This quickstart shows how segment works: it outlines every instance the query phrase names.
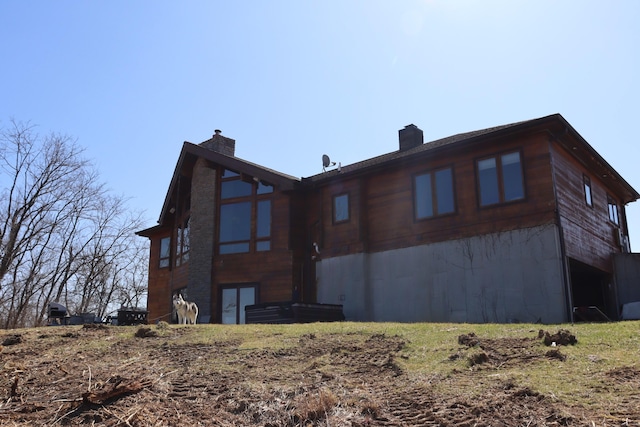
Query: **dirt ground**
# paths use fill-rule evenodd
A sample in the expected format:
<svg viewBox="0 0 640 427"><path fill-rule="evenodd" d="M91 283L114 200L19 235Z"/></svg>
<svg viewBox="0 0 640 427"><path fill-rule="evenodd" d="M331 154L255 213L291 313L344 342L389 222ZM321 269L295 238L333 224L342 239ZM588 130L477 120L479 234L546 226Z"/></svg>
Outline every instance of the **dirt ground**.
<svg viewBox="0 0 640 427"><path fill-rule="evenodd" d="M569 407L558 400L508 381L496 381L488 384L481 398L456 393L456 387L474 382L479 372L508 364L524 364L536 358L550 358L555 363L563 363L562 340L571 340L569 333L549 337L558 345L539 348L544 334L516 339L485 339L472 333L460 336L447 357L452 361L462 357L468 359L470 369L454 370L450 375L427 377L407 373L401 367L402 350L407 343L397 336L351 334L303 335L295 346L277 350L241 348L239 341L223 341L206 344L181 344L170 336L193 333L190 328L168 329L163 336L157 336L156 327L128 328L137 338L121 339L119 328L88 325L84 327L46 328L2 336L0 391L0 426L75 426L79 425L116 426L495 426L564 426L637 425L640 415L637 399L630 398L617 414L609 414L606 419L587 408ZM621 384L637 389L640 385L640 369L625 368L611 371L602 386L614 389Z"/></svg>

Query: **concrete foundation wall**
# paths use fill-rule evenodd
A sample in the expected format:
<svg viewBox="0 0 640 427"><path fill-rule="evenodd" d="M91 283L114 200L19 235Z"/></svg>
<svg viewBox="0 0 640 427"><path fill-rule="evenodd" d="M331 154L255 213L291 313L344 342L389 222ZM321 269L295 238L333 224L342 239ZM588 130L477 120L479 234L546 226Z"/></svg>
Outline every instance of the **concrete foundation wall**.
<svg viewBox="0 0 640 427"><path fill-rule="evenodd" d="M631 302L640 301L640 253L622 253L620 254L615 254L613 258L614 262L615 279L618 295L618 303L621 305Z"/></svg>
<svg viewBox="0 0 640 427"><path fill-rule="evenodd" d="M361 321L440 322L529 322L560 323L568 320L565 297L560 245L556 226L551 225L532 228L369 254L358 254L320 260L317 265L318 303L343 304L347 320Z"/></svg>

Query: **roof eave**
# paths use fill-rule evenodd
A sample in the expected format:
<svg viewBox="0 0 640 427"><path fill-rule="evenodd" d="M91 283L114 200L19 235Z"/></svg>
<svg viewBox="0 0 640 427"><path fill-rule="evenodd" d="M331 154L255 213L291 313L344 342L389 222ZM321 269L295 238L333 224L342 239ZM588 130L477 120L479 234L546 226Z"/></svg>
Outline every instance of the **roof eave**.
<svg viewBox="0 0 640 427"><path fill-rule="evenodd" d="M615 183L624 189L628 196L623 201L625 205L640 199L640 194L591 146L570 123L560 116L565 133L569 135L586 149L594 164L607 171L607 175L611 177ZM576 157L577 157L573 152L573 148L565 144L565 148ZM553 135L559 142L563 142L561 135ZM605 175L600 178L607 178Z"/></svg>
<svg viewBox="0 0 640 427"><path fill-rule="evenodd" d="M407 150L406 155L395 157L385 161L342 173L335 170L303 179L303 182L312 182L315 184L320 184L334 180L346 175L350 176L368 173L372 171L398 164L402 165L408 161L413 161L421 157L431 155L447 150L458 149L463 146L474 144L490 139L503 138L507 136L530 131L536 128L544 129L545 125L561 116L560 114L552 115L526 121L493 131L477 135L470 136L461 140L448 144L429 149L423 149L429 144L440 140L431 141L413 149ZM399 151L394 151L378 157L390 156Z"/></svg>
<svg viewBox="0 0 640 427"><path fill-rule="evenodd" d="M410 161L447 150L458 149L463 146L480 143L488 139L502 138L527 132L548 130L550 134L555 136L553 130L570 133L582 145L588 150L590 155L606 168L627 194L625 204L640 199L640 194L607 162L593 148L567 121L560 113L550 115L525 121L511 125L507 125L503 128L469 137L455 142L430 149L415 149L407 150L407 155L392 158L388 160L353 170L344 172L331 171L318 175L302 179L306 184L319 185L347 176L355 176L368 173L375 170ZM398 152L395 151L382 156L389 156Z"/></svg>

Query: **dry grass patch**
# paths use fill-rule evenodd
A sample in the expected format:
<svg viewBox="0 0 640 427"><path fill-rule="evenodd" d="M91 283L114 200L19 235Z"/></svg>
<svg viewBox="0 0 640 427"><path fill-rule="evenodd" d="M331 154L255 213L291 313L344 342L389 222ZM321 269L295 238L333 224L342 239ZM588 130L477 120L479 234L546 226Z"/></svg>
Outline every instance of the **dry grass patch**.
<svg viewBox="0 0 640 427"><path fill-rule="evenodd" d="M55 425L140 426L174 425L279 426L502 425L640 425L637 391L640 387L640 322L543 326L550 337L564 329L577 338L575 345L546 346L539 325L505 325L354 323L343 322L330 324L229 326L225 325L106 327L102 328L56 327L0 332L0 341L19 333L20 342L2 347L0 354L0 418L9 425Z"/></svg>

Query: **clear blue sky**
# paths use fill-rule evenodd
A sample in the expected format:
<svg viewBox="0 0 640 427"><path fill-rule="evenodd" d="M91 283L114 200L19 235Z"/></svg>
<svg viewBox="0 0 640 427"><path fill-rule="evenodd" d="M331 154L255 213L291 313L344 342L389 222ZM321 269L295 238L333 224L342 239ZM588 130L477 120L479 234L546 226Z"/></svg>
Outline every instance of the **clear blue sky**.
<svg viewBox="0 0 640 427"><path fill-rule="evenodd" d="M426 142L454 134L559 113L635 188L640 191L638 134L640 85L640 1L536 0L529 1L375 0L269 1L39 1L1 0L0 5L0 125L12 118L37 124L41 133L55 131L73 135L98 167L104 181L117 193L131 198L130 208L145 210L149 226L156 223L183 140L197 143L209 138L217 128L236 140L236 156L298 177L320 173L322 153L345 165L397 149L397 130L412 122L424 130ZM627 207L632 246L640 249L640 201Z"/></svg>

